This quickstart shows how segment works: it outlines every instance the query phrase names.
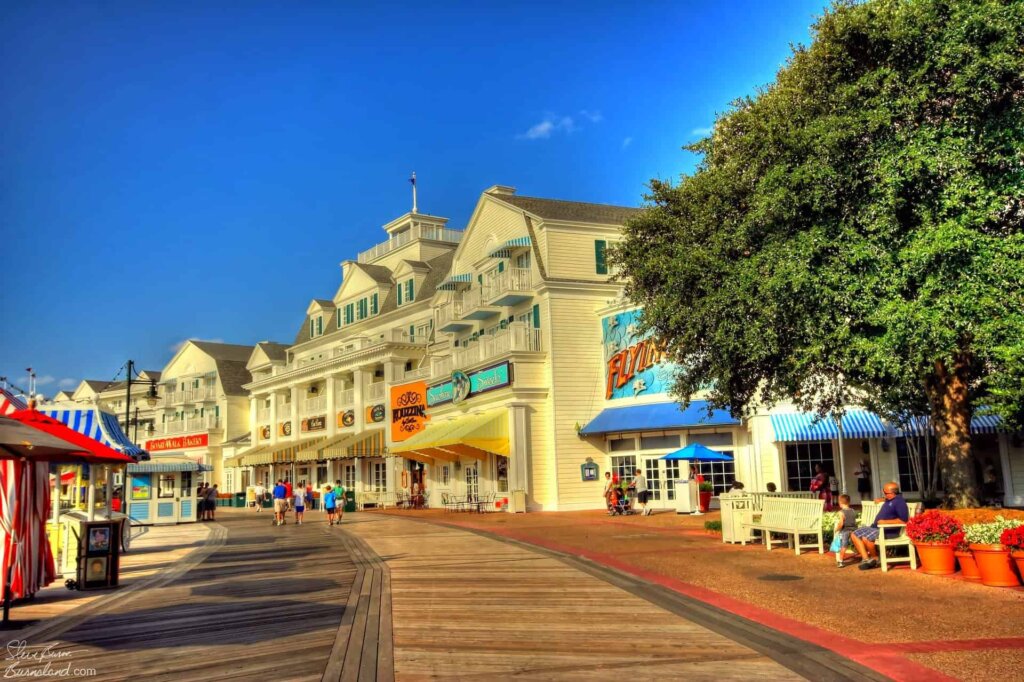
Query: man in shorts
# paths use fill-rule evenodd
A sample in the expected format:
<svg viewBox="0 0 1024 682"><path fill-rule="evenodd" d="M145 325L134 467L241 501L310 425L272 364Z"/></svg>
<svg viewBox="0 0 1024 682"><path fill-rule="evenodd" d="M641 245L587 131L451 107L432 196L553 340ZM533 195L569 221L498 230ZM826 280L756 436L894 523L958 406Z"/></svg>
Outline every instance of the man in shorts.
<svg viewBox="0 0 1024 682"><path fill-rule="evenodd" d="M275 525L279 526L285 524L285 513L287 509L288 502L287 497L287 492L285 487L279 478L272 492L275 517Z"/></svg>
<svg viewBox="0 0 1024 682"><path fill-rule="evenodd" d="M334 489L337 507L336 514L337 522L340 524L343 517L344 507L346 501L344 496L346 491L340 479L336 481Z"/></svg>
<svg viewBox="0 0 1024 682"><path fill-rule="evenodd" d="M329 525L333 526L335 521L336 501L335 493L329 483L325 488L322 498L324 506L324 510L328 518Z"/></svg>
<svg viewBox="0 0 1024 682"><path fill-rule="evenodd" d="M892 524L905 524L909 518L909 508L900 491L898 483L890 482L883 486L884 501L880 507L872 525L855 530L850 538L862 559L859 570L869 570L879 566L878 551L876 543L881 532L890 533L885 538L894 537L899 533L898 529L886 530L884 526Z"/></svg>

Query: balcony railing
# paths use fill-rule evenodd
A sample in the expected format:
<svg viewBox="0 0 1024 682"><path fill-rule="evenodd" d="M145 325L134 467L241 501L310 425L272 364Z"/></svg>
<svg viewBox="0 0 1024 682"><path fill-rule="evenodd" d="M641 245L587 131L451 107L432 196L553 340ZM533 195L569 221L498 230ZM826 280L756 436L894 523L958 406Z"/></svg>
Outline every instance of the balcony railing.
<svg viewBox="0 0 1024 682"><path fill-rule="evenodd" d="M376 401L384 398L385 390L385 386L384 382L376 382L368 385L367 387L365 400L370 401Z"/></svg>
<svg viewBox="0 0 1024 682"><path fill-rule="evenodd" d="M457 368L462 368L477 364L481 359L481 350L482 344L478 342L474 342L467 345L454 349L452 360L453 366Z"/></svg>
<svg viewBox="0 0 1024 682"><path fill-rule="evenodd" d="M441 376L450 376L452 369L452 356L444 356L446 357L437 358L433 361L432 368L432 375L436 377Z"/></svg>
<svg viewBox="0 0 1024 682"><path fill-rule="evenodd" d="M205 387L194 388L186 392L187 396L186 401L192 402L214 400L216 399L215 387L211 386L203 386Z"/></svg>
<svg viewBox="0 0 1024 682"><path fill-rule="evenodd" d="M216 429L220 427L220 422L219 417L212 415L204 415L206 416L188 418L185 423L186 432L192 432Z"/></svg>
<svg viewBox="0 0 1024 682"><path fill-rule="evenodd" d="M323 413L326 409L326 396L321 395L314 398L306 398L303 402L302 414L306 415L319 414Z"/></svg>
<svg viewBox="0 0 1024 682"><path fill-rule="evenodd" d="M348 389L337 392L336 407L345 407L354 405L355 401L354 395L355 395L354 389Z"/></svg>
<svg viewBox="0 0 1024 682"><path fill-rule="evenodd" d="M541 330L531 328L524 323L518 322L511 324L508 328L491 335L485 335L469 345L454 349L452 360L454 367L461 369L469 366L499 358L512 352L539 351L543 350Z"/></svg>
<svg viewBox="0 0 1024 682"><path fill-rule="evenodd" d="M262 422L266 422L270 421L271 417L271 408L259 408L257 411L257 421Z"/></svg>
<svg viewBox="0 0 1024 682"><path fill-rule="evenodd" d="M531 271L526 268L509 268L495 274L485 283L483 290L483 299L488 302L494 301L510 294L520 294L532 290Z"/></svg>
<svg viewBox="0 0 1024 682"><path fill-rule="evenodd" d="M164 405L170 405L182 403L184 399L183 393L176 391L166 391L163 396Z"/></svg>
<svg viewBox="0 0 1024 682"><path fill-rule="evenodd" d="M403 375L403 381L410 381L429 378L431 375L431 368L428 364L424 366L416 369L405 371Z"/></svg>
<svg viewBox="0 0 1024 682"><path fill-rule="evenodd" d="M375 260L418 239L425 239L455 243L461 241L463 231L424 225L414 225L408 230L398 234L386 241L358 254L357 259L358 263L367 263Z"/></svg>
<svg viewBox="0 0 1024 682"><path fill-rule="evenodd" d="M175 434L184 432L185 428L185 420L171 420L164 423L164 432L167 434Z"/></svg>

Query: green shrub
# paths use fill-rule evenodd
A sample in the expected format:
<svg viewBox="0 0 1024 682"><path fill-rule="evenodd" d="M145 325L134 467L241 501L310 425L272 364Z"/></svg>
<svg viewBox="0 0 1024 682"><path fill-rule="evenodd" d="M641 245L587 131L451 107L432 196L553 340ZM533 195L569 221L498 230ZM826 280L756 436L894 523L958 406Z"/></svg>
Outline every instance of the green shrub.
<svg viewBox="0 0 1024 682"><path fill-rule="evenodd" d="M704 527L707 532L722 533L722 522L719 520L709 520L704 522Z"/></svg>

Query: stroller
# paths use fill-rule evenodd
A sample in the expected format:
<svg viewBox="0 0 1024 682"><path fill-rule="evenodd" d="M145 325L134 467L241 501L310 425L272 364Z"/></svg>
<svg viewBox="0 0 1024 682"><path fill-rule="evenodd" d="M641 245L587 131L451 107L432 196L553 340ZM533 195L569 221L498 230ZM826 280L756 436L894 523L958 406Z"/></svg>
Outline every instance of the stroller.
<svg viewBox="0 0 1024 682"><path fill-rule="evenodd" d="M610 496L609 505L609 515L631 515L635 513L632 507L632 499L620 488L614 488Z"/></svg>

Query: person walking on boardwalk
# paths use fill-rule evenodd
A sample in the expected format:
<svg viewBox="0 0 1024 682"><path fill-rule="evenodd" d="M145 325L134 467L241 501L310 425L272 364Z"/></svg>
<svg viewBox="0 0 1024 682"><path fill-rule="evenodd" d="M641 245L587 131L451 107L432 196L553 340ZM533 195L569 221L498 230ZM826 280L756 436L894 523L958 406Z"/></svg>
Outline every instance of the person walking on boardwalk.
<svg viewBox="0 0 1024 682"><path fill-rule="evenodd" d="M275 525L283 525L285 522L285 512L287 508L287 494L286 489L282 481L278 479L272 493L273 499L275 518Z"/></svg>
<svg viewBox="0 0 1024 682"><path fill-rule="evenodd" d="M324 506L324 510L327 516L329 525L333 527L335 520L336 500L335 493L329 483L325 488L324 492L322 496Z"/></svg>
<svg viewBox="0 0 1024 682"><path fill-rule="evenodd" d="M258 482L254 487L255 507L255 512L261 512L266 497L267 491L263 484Z"/></svg>
<svg viewBox="0 0 1024 682"><path fill-rule="evenodd" d="M652 510L647 506L649 498L649 491L647 486L646 479L640 468L635 469L635 475L629 487L635 491L636 499L643 507L642 515L650 515Z"/></svg>
<svg viewBox="0 0 1024 682"><path fill-rule="evenodd" d="M206 489L206 520L215 521L215 514L218 496L218 484L214 484L213 486Z"/></svg>
<svg viewBox="0 0 1024 682"><path fill-rule="evenodd" d="M340 479L335 482L336 513L337 522L340 524L343 517L345 501L346 503L345 494L346 490Z"/></svg>
<svg viewBox="0 0 1024 682"><path fill-rule="evenodd" d="M302 525L305 508L305 491L303 486L299 486L294 491L293 502L296 515L296 525Z"/></svg>

